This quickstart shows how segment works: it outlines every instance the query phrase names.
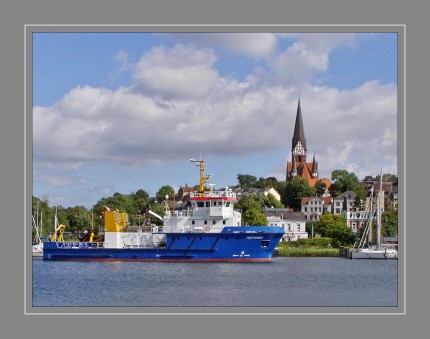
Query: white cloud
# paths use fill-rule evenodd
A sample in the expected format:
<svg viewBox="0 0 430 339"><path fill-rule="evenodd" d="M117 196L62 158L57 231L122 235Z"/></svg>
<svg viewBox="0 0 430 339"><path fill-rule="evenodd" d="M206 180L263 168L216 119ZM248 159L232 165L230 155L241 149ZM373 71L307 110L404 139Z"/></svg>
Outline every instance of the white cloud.
<svg viewBox="0 0 430 339"><path fill-rule="evenodd" d="M276 34L272 33L254 33L250 32L248 33L190 33L182 34L178 33L172 34L165 34L166 37L192 44L199 48L203 47L210 48L215 45L219 47L224 51L230 53L246 55L255 58L266 58L276 51L277 39Z"/></svg>
<svg viewBox="0 0 430 339"><path fill-rule="evenodd" d="M354 46L355 42L355 34L329 33L319 33L317 34L278 34L279 37L295 38L293 44L287 48L271 55L267 60L270 71L260 70L254 75L250 76L249 80L256 84L265 83L280 84L284 86L294 86L299 87L312 79L315 74L327 71L329 64L329 56L333 49L343 46Z"/></svg>
<svg viewBox="0 0 430 339"><path fill-rule="evenodd" d="M207 155L226 155L239 156L278 149L290 151L299 90L301 91L301 101L309 158L315 153L322 176L329 177L333 169L346 169L355 172L358 176L378 173L382 163L388 169L383 172L396 173L397 153L397 89L395 85L370 81L354 89L346 90L310 85L305 82L316 72L325 72L329 64L330 51L339 46L354 44L354 35L295 35L296 42L290 47L276 54L274 34L257 35L251 39L240 42L240 35L220 35L208 36L232 51L267 58L267 69L252 71L244 82L222 77L216 68L217 55L214 50L198 44L177 45L171 48L157 47L145 53L136 65L129 65L135 82L128 87L110 90L88 86L74 88L52 107L33 107L33 150L36 179L55 185L79 183L79 176L64 172L50 178L41 172L49 170L46 164L63 168L78 162L106 162L121 166L141 166L162 161L182 160L203 152ZM271 174L283 181L285 171L279 163ZM107 193L111 188L101 183L90 189ZM125 51L117 54L117 61L127 63L129 59ZM253 51L252 39L258 47Z"/></svg>
<svg viewBox="0 0 430 339"><path fill-rule="evenodd" d="M168 99L175 98L199 98L208 95L218 79L217 71L213 67L216 58L213 52L208 49L196 49L190 46L176 45L174 48L168 49L161 47L154 48L143 56L136 66L134 77L138 87L147 93L161 96Z"/></svg>

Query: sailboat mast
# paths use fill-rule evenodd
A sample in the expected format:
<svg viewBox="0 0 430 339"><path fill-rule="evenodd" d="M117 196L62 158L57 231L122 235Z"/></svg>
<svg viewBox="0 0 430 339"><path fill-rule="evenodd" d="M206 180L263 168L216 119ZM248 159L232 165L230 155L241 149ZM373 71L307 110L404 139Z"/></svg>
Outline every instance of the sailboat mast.
<svg viewBox="0 0 430 339"><path fill-rule="evenodd" d="M37 199L36 208L36 229L38 229L39 225L39 220L38 222L39 216L38 217L39 207L39 202Z"/></svg>
<svg viewBox="0 0 430 339"><path fill-rule="evenodd" d="M373 207L373 194L374 188L372 188L370 197L369 212L368 232L368 243L369 245L372 241L372 225L374 216Z"/></svg>
<svg viewBox="0 0 430 339"><path fill-rule="evenodd" d="M380 177L380 185L378 194L377 205L377 244L379 250L381 247L381 214L382 194L382 170L381 168Z"/></svg>

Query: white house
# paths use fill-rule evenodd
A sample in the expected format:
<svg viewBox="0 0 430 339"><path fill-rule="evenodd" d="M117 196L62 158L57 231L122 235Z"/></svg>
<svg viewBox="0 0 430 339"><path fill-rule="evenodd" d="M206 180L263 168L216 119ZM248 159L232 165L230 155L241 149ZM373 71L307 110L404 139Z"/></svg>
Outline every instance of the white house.
<svg viewBox="0 0 430 339"><path fill-rule="evenodd" d="M325 213L332 213L332 207L333 197L320 197L314 196L316 197L303 197L301 203L301 211L304 215L306 220L310 221L319 220L320 216L321 216Z"/></svg>
<svg viewBox="0 0 430 339"><path fill-rule="evenodd" d="M289 208L264 208L263 212L267 219L269 226L280 226L286 231L281 241L295 241L299 239L308 239L308 234L305 227L305 217L303 213L299 212L292 212L287 209Z"/></svg>

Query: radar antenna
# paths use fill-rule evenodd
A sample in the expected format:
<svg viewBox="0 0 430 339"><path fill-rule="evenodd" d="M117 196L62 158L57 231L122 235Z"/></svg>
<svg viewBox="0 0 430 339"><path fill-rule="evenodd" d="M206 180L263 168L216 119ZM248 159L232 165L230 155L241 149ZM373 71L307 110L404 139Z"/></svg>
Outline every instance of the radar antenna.
<svg viewBox="0 0 430 339"><path fill-rule="evenodd" d="M195 163L198 168L199 166L200 171L199 190L200 194L204 192L204 184L211 178L212 174L205 176L204 172L205 166L205 162L204 160L200 160L190 159L190 163L191 162Z"/></svg>

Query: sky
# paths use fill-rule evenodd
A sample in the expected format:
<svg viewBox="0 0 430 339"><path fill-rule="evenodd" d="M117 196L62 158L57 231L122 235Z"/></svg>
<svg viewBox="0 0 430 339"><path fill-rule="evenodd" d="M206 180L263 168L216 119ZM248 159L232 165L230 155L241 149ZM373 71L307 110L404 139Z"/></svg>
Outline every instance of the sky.
<svg viewBox="0 0 430 339"><path fill-rule="evenodd" d="M165 184L177 189L198 184L199 170L189 159L203 159L215 189L238 184L237 174L249 174L259 178L274 177L284 182L287 161L291 161L292 138L299 97L301 107L309 162L315 156L321 178L329 178L334 169L345 169L361 179L368 175L377 176L379 172L397 174L397 33L391 33L74 33L70 32L54 33L36 32L32 38L32 76L33 196L48 200L51 206L73 207L79 205L89 209L101 199L117 193L129 194L143 188L151 197Z"/></svg>

